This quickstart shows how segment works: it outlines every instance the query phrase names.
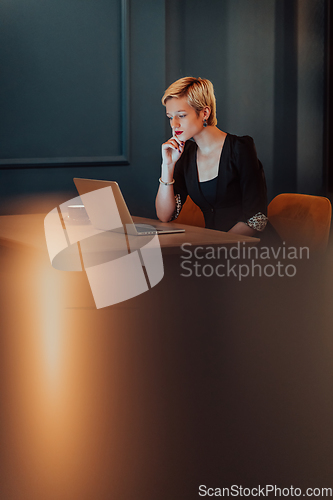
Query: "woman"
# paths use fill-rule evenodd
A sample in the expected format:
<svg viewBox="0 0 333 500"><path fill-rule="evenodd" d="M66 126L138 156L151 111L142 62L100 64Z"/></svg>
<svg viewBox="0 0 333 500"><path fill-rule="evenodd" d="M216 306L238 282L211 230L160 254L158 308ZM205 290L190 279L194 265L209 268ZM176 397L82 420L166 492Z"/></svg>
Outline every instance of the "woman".
<svg viewBox="0 0 333 500"><path fill-rule="evenodd" d="M248 136L240 137L226 133L217 128L216 111L216 102L212 83L206 79L187 77L174 82L165 92L162 101L173 132L172 137L162 145L162 168L158 193L156 199L156 209L158 218L164 222L176 219L188 194L202 210L207 228L221 230L249 236L257 236L261 238L267 224L267 202L265 178L262 166L257 156L253 140Z"/></svg>

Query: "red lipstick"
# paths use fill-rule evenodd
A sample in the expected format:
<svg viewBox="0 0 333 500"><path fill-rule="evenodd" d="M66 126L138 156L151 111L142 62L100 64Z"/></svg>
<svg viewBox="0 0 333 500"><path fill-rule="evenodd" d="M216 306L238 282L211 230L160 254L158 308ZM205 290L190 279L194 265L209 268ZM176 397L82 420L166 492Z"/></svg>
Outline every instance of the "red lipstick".
<svg viewBox="0 0 333 500"><path fill-rule="evenodd" d="M175 133L177 136L183 133L183 131L176 131Z"/></svg>

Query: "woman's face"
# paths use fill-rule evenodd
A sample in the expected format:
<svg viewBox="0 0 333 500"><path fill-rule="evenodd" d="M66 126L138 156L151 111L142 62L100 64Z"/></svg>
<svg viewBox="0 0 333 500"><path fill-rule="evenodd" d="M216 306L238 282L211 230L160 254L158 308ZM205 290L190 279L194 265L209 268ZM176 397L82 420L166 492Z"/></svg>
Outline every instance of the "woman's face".
<svg viewBox="0 0 333 500"><path fill-rule="evenodd" d="M195 110L189 105L185 96L180 98L171 98L166 101L166 114L170 121L170 125L174 135L184 142L189 139L196 136L200 132L203 130L203 110L198 116Z"/></svg>

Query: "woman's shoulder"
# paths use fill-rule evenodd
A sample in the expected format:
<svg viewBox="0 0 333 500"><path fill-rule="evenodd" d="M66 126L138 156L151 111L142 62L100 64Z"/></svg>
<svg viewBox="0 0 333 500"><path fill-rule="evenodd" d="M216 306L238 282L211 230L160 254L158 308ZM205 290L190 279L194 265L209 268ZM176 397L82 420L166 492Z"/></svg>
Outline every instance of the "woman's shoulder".
<svg viewBox="0 0 333 500"><path fill-rule="evenodd" d="M254 141L252 137L248 135L242 136L231 134L228 133L227 136L232 144L237 147L248 147L246 146L254 147Z"/></svg>
<svg viewBox="0 0 333 500"><path fill-rule="evenodd" d="M236 159L240 157L248 156L253 157L257 157L257 153L254 141L252 137L247 135L243 136L239 136L232 134L228 134L231 153L232 157Z"/></svg>

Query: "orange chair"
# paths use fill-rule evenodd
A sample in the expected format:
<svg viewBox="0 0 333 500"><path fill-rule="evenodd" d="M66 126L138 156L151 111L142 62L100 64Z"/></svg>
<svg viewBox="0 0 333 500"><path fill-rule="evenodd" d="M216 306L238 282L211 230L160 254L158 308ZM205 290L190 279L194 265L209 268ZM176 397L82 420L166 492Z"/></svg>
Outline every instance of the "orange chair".
<svg viewBox="0 0 333 500"><path fill-rule="evenodd" d="M205 223L203 214L201 210L192 200L189 195L188 196L177 219L173 221L180 224L190 225L194 226L205 227Z"/></svg>
<svg viewBox="0 0 333 500"><path fill-rule="evenodd" d="M285 193L277 196L271 201L268 207L268 218L282 239L290 246L308 246L312 251L319 252L324 252L327 247L329 237L332 208L329 199L324 197L292 193Z"/></svg>

